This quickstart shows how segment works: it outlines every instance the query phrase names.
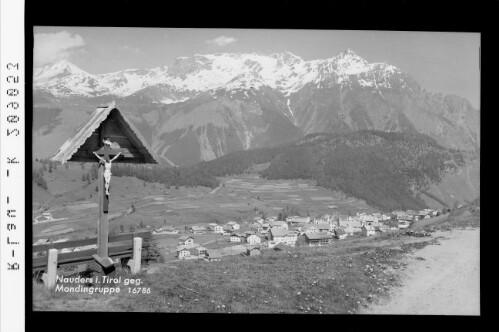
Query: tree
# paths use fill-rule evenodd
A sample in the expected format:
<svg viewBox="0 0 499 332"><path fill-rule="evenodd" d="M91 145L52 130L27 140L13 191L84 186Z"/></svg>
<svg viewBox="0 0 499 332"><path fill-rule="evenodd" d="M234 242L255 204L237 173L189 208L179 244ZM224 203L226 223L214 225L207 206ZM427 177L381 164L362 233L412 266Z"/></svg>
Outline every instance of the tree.
<svg viewBox="0 0 499 332"><path fill-rule="evenodd" d="M145 228L145 225L141 219L139 226L141 228Z"/></svg>
<svg viewBox="0 0 499 332"><path fill-rule="evenodd" d="M129 233L130 231L131 233L135 232L136 228L135 225L130 225L129 229Z"/></svg>
<svg viewBox="0 0 499 332"><path fill-rule="evenodd" d="M131 203L131 212L134 213L135 211L135 207L133 203Z"/></svg>
<svg viewBox="0 0 499 332"><path fill-rule="evenodd" d="M125 232L123 224L122 226L121 224L119 228L121 233L124 233Z"/></svg>

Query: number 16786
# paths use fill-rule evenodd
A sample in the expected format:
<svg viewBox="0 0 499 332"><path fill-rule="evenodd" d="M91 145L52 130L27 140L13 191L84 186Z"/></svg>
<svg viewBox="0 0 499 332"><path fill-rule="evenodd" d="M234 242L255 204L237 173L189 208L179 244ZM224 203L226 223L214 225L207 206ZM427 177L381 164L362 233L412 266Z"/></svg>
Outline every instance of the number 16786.
<svg viewBox="0 0 499 332"><path fill-rule="evenodd" d="M151 292L151 291L150 287L128 287L128 292L131 294L150 294Z"/></svg>

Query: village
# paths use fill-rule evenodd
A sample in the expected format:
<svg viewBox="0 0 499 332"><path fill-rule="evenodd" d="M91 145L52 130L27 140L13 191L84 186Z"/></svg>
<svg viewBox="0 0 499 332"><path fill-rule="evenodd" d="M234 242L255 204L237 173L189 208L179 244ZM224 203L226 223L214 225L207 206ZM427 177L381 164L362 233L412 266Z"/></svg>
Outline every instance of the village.
<svg viewBox="0 0 499 332"><path fill-rule="evenodd" d="M252 219L240 222L230 221L224 224L216 223L188 225L182 231L172 226L162 226L153 230L153 235L181 235L175 246L175 258L179 260L198 259L208 261L219 261L223 256L236 255L242 255L253 256L261 254L263 250L269 249L276 250L284 250L286 246L294 247L298 245L319 246L325 246L335 241L344 239L349 236L361 236L365 237L374 236L378 233L397 231L408 228L412 223L422 219L433 218L449 211L447 209L437 210L426 209L419 211L394 211L388 214L382 213L358 213L354 216L338 214L325 214L319 217L286 216L284 219L282 213L277 216L264 217L258 216ZM215 248L207 248L196 242L196 237L205 234L215 234L221 236L216 242L223 244Z"/></svg>

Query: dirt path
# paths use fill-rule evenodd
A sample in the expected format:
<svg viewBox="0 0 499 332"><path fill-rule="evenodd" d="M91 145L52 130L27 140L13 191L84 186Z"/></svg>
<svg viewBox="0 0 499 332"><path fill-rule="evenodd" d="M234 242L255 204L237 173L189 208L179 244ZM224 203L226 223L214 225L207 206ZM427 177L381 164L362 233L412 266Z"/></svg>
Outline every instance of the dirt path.
<svg viewBox="0 0 499 332"><path fill-rule="evenodd" d="M480 315L480 260L479 253L480 229L469 229L467 230L455 230L448 232L434 232L434 237L442 236L446 238L439 241L441 245L430 245L409 255L407 259L408 265L402 276L402 286L393 290L389 300L371 306L360 313L367 314L399 314Z"/></svg>

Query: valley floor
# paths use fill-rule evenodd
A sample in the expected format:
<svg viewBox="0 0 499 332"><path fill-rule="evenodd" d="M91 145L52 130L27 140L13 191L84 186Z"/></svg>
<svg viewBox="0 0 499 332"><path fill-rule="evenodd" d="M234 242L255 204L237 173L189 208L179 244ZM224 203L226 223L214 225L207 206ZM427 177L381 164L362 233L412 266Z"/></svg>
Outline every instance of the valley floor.
<svg viewBox="0 0 499 332"><path fill-rule="evenodd" d="M401 277L403 286L394 289L388 300L372 306L359 313L370 314L401 314L450 315L480 315L480 233L479 229L454 230L450 232L435 232L434 237L442 236L443 238L438 245L430 245L412 254L408 255L406 259L408 264Z"/></svg>

